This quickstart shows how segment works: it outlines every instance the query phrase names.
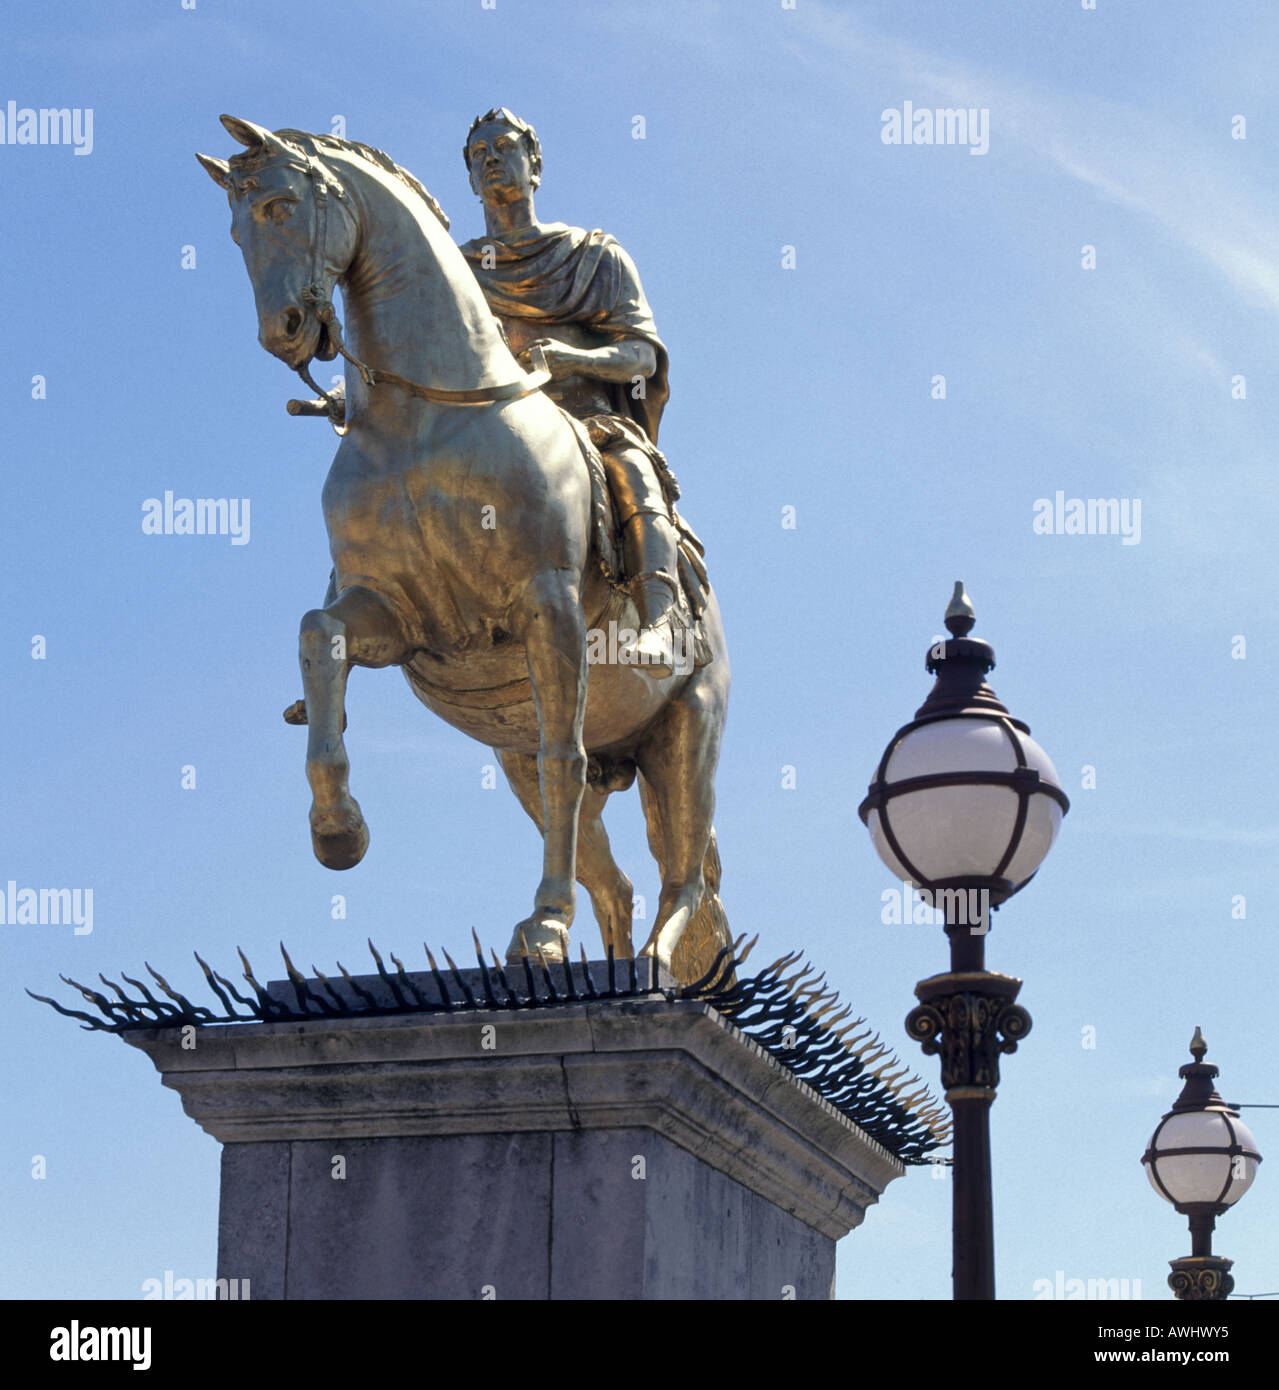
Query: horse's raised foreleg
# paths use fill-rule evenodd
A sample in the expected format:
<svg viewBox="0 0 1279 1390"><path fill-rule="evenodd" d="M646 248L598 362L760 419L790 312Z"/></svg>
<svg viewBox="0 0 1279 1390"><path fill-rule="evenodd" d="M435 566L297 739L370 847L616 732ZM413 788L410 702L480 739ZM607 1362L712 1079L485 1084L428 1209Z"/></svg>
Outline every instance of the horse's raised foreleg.
<svg viewBox="0 0 1279 1390"><path fill-rule="evenodd" d="M545 572L531 581L511 613L514 635L524 644L539 726L538 776L542 805L544 865L531 916L517 925L508 949L508 959L519 960L525 940L530 951L540 948L547 959L564 960L575 906L576 846L580 805L585 787L587 760L582 738L587 682L585 623L581 608L578 576L565 568Z"/></svg>
<svg viewBox="0 0 1279 1390"><path fill-rule="evenodd" d="M353 586L325 608L309 611L302 620L299 637L299 654L308 727L307 775L313 795L310 819L314 852L320 862L333 869L347 869L361 861L370 840L360 808L348 789L349 764L343 741L345 688L351 665L379 667L399 662L405 654L405 643L398 623L388 605L372 590Z"/></svg>

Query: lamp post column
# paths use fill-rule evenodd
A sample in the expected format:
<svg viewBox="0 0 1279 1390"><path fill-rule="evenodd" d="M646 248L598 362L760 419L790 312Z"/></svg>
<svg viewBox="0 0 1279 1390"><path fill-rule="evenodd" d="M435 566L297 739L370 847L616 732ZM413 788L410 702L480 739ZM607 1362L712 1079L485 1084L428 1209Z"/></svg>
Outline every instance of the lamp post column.
<svg viewBox="0 0 1279 1390"><path fill-rule="evenodd" d="M940 1053L944 1094L953 1114L952 1234L953 1246L953 1294L956 1301L990 1300L995 1297L992 1183L989 1116L999 1082L998 1059L1001 1052L1012 1052L1031 1027L1030 1015L1014 1002L1022 981L984 970L984 933L953 921L954 908L947 906L947 930L951 951L951 971L919 982L914 990L920 1003L907 1017L906 1028L928 1054Z"/></svg>

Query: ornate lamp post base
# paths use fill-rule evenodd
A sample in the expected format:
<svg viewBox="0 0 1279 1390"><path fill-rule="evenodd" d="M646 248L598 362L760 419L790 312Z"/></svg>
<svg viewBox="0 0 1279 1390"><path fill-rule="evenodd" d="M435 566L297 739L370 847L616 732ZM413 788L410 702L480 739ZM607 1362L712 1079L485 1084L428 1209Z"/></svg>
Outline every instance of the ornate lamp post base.
<svg viewBox="0 0 1279 1390"><path fill-rule="evenodd" d="M999 1054L1013 1051L1030 1030L1032 1021L1026 1010L1014 1002L1022 980L982 969L956 970L918 982L915 992L920 1003L906 1018L906 1029L927 1054L940 1054L945 1095L954 1117L953 1227L953 1282L955 1300L989 1300L995 1297L989 1115L999 1081ZM981 938L951 937L954 955L966 954L980 965Z"/></svg>
<svg viewBox="0 0 1279 1390"><path fill-rule="evenodd" d="M1229 1272L1233 1262L1229 1259L1217 1256L1190 1256L1170 1261L1172 1272L1167 1281L1177 1300L1192 1301L1225 1301L1234 1288L1234 1281Z"/></svg>
<svg viewBox="0 0 1279 1390"><path fill-rule="evenodd" d="M992 1102L999 1082L998 1055L1013 1052L1032 1027L1029 1013L1014 1001L1023 981L997 972L970 970L950 972L927 978L916 985L915 992L920 1004L906 1018L907 1033L921 1044L925 1054L941 1054L942 1082L949 1098L951 1090L988 1090Z"/></svg>

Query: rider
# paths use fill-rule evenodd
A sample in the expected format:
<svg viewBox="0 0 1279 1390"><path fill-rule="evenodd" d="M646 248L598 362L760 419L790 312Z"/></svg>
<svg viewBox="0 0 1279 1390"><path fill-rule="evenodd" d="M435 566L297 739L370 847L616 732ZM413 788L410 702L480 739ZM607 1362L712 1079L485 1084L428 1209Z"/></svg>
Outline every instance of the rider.
<svg viewBox="0 0 1279 1390"><path fill-rule="evenodd" d="M484 203L486 234L461 246L518 359L530 366L529 348L539 345L553 379L544 390L568 412L584 422L603 458L622 531L625 565L642 630L626 656L653 678L669 676L675 668L673 623L678 595L678 540L671 509L679 490L656 444L660 418L668 398L666 350L658 335L634 265L620 245L604 232L536 221L533 196L541 181L542 148L532 127L505 108L495 108L473 121L463 150L472 188Z"/></svg>

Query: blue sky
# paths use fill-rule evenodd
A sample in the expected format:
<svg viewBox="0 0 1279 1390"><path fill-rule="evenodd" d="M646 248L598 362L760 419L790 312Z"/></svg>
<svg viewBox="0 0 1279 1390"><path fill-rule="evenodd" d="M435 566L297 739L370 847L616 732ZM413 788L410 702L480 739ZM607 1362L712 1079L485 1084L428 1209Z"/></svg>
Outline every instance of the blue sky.
<svg viewBox="0 0 1279 1390"><path fill-rule="evenodd" d="M1279 235L1273 66L1279 16L1269 4L879 3L532 3L347 4L338 20L299 3L28 6L7 20L0 104L93 108L94 149L0 145L6 544L0 638L6 718L2 882L94 888L94 929L1 927L8 1122L0 1142L7 1223L0 1296L137 1297L146 1278L214 1272L218 1152L138 1055L32 1004L20 990L153 966L194 987L193 949L227 969L241 944L264 976L281 937L300 962L357 964L365 937L409 956L420 940L465 952L472 926L500 949L536 885L539 840L510 794L481 787L490 752L428 716L395 672L353 674L348 747L374 845L360 868L335 877L310 856L302 735L278 717L297 694L296 621L323 598L329 563L318 496L334 443L322 424L284 414L297 380L257 346L251 290L218 192L192 153L231 154L220 111L274 127L332 128L385 149L427 183L465 241L483 227L459 154L472 116L503 103L536 125L546 153L539 215L607 230L633 255L670 354L672 395L661 433L725 610L735 681L718 787L724 899L734 930L760 934L764 959L801 947L929 1082L938 1074L902 1030L916 980L945 966L940 929L882 925L883 871L855 812L885 742L927 694L923 655L959 577L1000 660L992 684L1053 757L1074 805L1040 878L997 916L990 966L1021 976L1035 1031L1005 1064L993 1125L999 1293L1024 1298L1053 1275L1140 1279L1145 1298L1165 1298L1166 1261L1189 1251L1183 1220L1151 1193L1138 1162L1200 1024L1230 1099L1279 1102L1269 1019L1277 964L1279 808L1266 732L1274 707ZM949 1180L912 1170L839 1248L841 1298L949 1296ZM1217 1235L1243 1293L1278 1289L1276 1189L1269 1165ZM141 503L164 493L251 498L251 542L142 534ZM990 151L883 144L881 112L905 103L989 110ZM1033 533L1035 500L1065 496L1141 499L1141 540ZM633 797L609 805L616 854L651 903L657 888ZM1263 1153L1279 1151L1271 1111L1246 1113Z"/></svg>

